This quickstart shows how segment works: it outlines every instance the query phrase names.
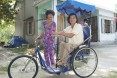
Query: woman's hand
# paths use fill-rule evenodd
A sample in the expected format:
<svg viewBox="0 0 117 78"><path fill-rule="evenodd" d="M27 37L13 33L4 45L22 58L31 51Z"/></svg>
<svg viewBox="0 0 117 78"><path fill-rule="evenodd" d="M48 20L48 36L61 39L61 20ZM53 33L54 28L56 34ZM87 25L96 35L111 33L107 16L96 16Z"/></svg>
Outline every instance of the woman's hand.
<svg viewBox="0 0 117 78"><path fill-rule="evenodd" d="M53 32L53 35L57 35L57 32Z"/></svg>
<svg viewBox="0 0 117 78"><path fill-rule="evenodd" d="M39 39L41 39L40 34L35 40L35 42Z"/></svg>

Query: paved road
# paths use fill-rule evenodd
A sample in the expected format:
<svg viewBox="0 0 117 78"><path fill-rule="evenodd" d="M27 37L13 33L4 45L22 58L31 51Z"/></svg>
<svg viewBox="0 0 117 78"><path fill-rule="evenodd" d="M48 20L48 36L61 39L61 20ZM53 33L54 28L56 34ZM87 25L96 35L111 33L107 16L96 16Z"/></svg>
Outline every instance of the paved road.
<svg viewBox="0 0 117 78"><path fill-rule="evenodd" d="M97 52L99 61L98 67L95 73L90 77L88 78L106 78L106 76L110 73L108 72L116 71L117 73L117 64L116 60L117 62L117 56L116 58L117 52L117 44L113 43L105 43L107 44L99 43L91 43L91 47ZM36 78L79 78L71 71L67 73L59 75L61 76L49 74L46 72L42 70L41 69L38 73L38 74ZM0 66L5 66L5 65L7 66L12 58L15 56L17 56L17 54L11 52L6 50L7 49L4 49L0 48L0 53L2 53L3 55L0 54ZM0 78L8 78L7 73L4 73L0 72Z"/></svg>

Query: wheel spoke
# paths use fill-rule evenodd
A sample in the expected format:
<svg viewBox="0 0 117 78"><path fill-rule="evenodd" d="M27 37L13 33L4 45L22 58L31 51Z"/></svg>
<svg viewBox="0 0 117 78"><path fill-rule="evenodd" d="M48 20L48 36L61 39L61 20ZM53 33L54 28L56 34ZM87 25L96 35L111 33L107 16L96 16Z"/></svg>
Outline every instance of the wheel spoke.
<svg viewBox="0 0 117 78"><path fill-rule="evenodd" d="M21 55L23 56L19 56L13 59L10 63L8 67L8 74L10 78L30 78L35 77L38 71L38 67L37 63L35 59L31 57L26 55Z"/></svg>
<svg viewBox="0 0 117 78"><path fill-rule="evenodd" d="M97 67L98 60L96 52L94 50L90 48L83 48L79 50L78 50L74 56L74 58L72 62L73 69L76 75L82 77L88 77L93 74Z"/></svg>

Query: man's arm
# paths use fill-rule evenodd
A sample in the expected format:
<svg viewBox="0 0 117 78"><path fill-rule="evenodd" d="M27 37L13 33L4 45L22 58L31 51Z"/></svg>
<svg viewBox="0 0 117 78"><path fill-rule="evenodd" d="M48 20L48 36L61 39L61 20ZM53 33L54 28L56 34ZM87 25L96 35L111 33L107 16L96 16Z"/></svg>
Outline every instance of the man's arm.
<svg viewBox="0 0 117 78"><path fill-rule="evenodd" d="M66 33L63 31L59 31L61 32L55 32L54 35L60 35L70 38L71 38L76 34L70 33Z"/></svg>

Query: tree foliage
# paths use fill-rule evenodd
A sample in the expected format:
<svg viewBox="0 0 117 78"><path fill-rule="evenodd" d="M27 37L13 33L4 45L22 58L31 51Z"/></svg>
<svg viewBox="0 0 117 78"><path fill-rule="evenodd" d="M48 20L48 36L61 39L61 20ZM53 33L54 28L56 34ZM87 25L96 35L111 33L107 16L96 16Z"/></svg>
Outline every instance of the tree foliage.
<svg viewBox="0 0 117 78"><path fill-rule="evenodd" d="M13 7L14 7L15 0L0 0L0 43L1 41L8 42L9 38L10 39L14 32L14 15L16 11L15 10Z"/></svg>
<svg viewBox="0 0 117 78"><path fill-rule="evenodd" d="M13 7L14 4L12 4L16 1L14 0L0 0L0 24L2 19L3 20L7 22L9 22L13 20L15 18L13 17L15 13L15 9Z"/></svg>

